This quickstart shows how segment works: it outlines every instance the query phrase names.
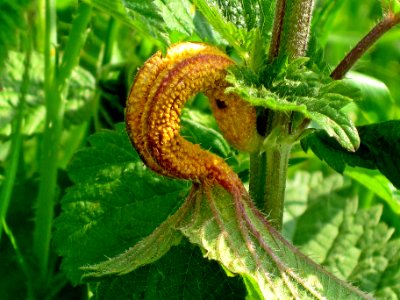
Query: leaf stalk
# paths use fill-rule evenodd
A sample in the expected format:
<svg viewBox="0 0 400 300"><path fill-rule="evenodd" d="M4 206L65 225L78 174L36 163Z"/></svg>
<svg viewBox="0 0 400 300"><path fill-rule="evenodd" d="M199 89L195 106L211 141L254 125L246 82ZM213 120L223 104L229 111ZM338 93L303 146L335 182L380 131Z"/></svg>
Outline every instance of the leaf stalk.
<svg viewBox="0 0 400 300"><path fill-rule="evenodd" d="M372 28L364 37L346 56L338 65L330 75L333 79L338 80L342 79L345 75L354 65L367 50L384 34L393 27L400 23L400 13L394 14L391 12L389 12L384 19L383 19Z"/></svg>

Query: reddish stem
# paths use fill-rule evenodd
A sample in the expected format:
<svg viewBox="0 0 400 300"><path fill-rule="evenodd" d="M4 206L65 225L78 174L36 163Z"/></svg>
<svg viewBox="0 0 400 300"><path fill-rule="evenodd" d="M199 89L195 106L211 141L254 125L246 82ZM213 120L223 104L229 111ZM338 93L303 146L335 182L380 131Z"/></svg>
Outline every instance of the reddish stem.
<svg viewBox="0 0 400 300"><path fill-rule="evenodd" d="M285 0L278 0L276 4L275 17L273 29L271 42L269 52L269 60L271 61L276 57L278 56L280 47L282 31L283 29L283 23L285 14L286 2Z"/></svg>
<svg viewBox="0 0 400 300"><path fill-rule="evenodd" d="M396 25L400 23L400 13L394 14L390 11L387 16L377 24L346 56L339 64L331 74L331 78L338 80L342 79L345 75L364 53L385 33L389 30Z"/></svg>

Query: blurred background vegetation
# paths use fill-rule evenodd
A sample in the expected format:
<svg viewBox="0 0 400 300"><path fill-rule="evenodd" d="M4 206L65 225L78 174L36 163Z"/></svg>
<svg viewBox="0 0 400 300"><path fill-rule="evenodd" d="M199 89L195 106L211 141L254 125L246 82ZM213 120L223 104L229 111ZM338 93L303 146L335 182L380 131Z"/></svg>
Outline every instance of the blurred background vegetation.
<svg viewBox="0 0 400 300"><path fill-rule="evenodd" d="M2 299L24 299L27 295L41 299L86 299L88 295L85 286L73 287L60 269L60 261L51 244L46 258L41 257L41 233L39 229L41 205L38 198L47 198L40 194L41 179L47 168L43 154L54 141L45 142L48 133L46 128L54 126L51 120L46 121L46 113L53 109L55 114L60 113L59 145L55 147L56 176L50 176L56 180L55 201L54 217L60 213L59 201L71 183L66 172L69 161L76 150L84 146L88 136L104 128L114 128L115 124L123 121L126 96L136 71L150 55L160 48L160 43L143 30L139 30L102 10L85 7L87 11L78 13L90 15L85 26L81 28L75 43L82 41L84 45L77 55L79 62L68 74L67 83L69 88L51 86L45 64L46 42L44 0L0 0L0 175L2 231L0 249L0 290ZM400 64L400 30L395 29L388 32L355 66L349 76L356 79L363 95L362 112L354 106L348 108L357 125L361 125L399 118L400 91L399 86ZM333 69L350 49L371 29L382 16L381 2L377 0L318 0L315 7L313 32L315 39L324 50L326 62ZM58 42L49 48L51 57L62 62L67 55L69 38L72 32L74 18L80 9L77 0L56 0L55 5L56 14L52 30ZM370 187L354 182L361 199L360 206L368 207L378 202L384 205L383 219L391 226L396 228L396 236L400 234L400 194L386 182L382 183L382 193L373 192ZM328 175L334 172L309 153L305 154L299 147L295 147L289 170L289 177L293 179L299 170L318 171ZM60 107L53 108L47 100L49 89L61 94ZM202 40L197 36L183 36L178 32L170 31L170 42L184 40ZM190 103L198 111L209 113L209 109L200 97ZM239 171L247 170L248 160L240 157L241 166L236 166ZM53 69L56 74L68 68L56 62ZM49 266L43 272L42 264ZM211 119L208 124L216 125Z"/></svg>

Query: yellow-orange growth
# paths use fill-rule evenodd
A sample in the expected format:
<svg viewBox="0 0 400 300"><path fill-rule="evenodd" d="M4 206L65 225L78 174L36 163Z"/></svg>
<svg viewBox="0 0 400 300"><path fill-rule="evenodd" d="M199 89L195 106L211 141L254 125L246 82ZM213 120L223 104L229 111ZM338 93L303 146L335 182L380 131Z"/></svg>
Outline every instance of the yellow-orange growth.
<svg viewBox="0 0 400 300"><path fill-rule="evenodd" d="M223 159L185 140L180 134L180 119L181 111L186 101L198 92L204 92L209 98L213 112L224 136L238 149L246 151L252 151L258 147L260 139L256 131L256 113L254 108L234 94L224 94L227 84L224 79L226 75L226 68L233 64L232 60L217 48L201 43L179 43L169 48L165 58L159 51L148 59L137 75L127 100L126 117L127 128L130 139L146 165L154 171L166 176L191 180L195 182L204 183L217 182L227 189L232 191L242 186L238 177L230 168Z"/></svg>

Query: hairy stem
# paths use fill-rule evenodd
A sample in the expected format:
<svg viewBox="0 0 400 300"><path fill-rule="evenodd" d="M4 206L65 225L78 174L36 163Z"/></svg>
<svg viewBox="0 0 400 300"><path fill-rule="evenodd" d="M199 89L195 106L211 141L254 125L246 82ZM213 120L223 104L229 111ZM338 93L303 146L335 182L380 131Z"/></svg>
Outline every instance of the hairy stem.
<svg viewBox="0 0 400 300"><path fill-rule="evenodd" d="M258 208L262 209L268 215L272 225L279 231L282 227L283 219L283 210L288 162L291 146L287 141L287 137L292 133L289 125L291 122L291 116L281 112L269 111L265 135L269 141L266 145L264 153L251 155L250 160L250 184L249 188L251 197L255 202ZM310 27L314 0L277 0L275 16L272 37L269 54L269 62L281 54L286 55L291 59L305 55L308 45Z"/></svg>
<svg viewBox="0 0 400 300"><path fill-rule="evenodd" d="M263 211L264 205L264 198L266 186L265 184L266 180L266 156L265 152L261 153L254 153L250 155L250 170L249 189L249 193L256 206Z"/></svg>
<svg viewBox="0 0 400 300"><path fill-rule="evenodd" d="M266 148L266 168L264 200L264 210L267 214L271 224L275 229L279 231L282 229L283 219L283 213L286 182L286 177L291 146L286 144L278 144L278 145Z"/></svg>
<svg viewBox="0 0 400 300"><path fill-rule="evenodd" d="M284 30L282 36L282 47L281 51L292 59L298 57L304 56L307 50L313 9L314 4L314 0L290 0L287 5L285 18L284 25Z"/></svg>
<svg viewBox="0 0 400 300"><path fill-rule="evenodd" d="M386 17L377 24L375 26L346 56L339 64L331 74L331 77L336 80L342 79L345 75L366 51L384 34L393 27L400 23L400 13L394 14L389 12Z"/></svg>
<svg viewBox="0 0 400 300"><path fill-rule="evenodd" d="M285 13L286 4L286 0L277 0L273 27L271 42L269 52L269 61L271 61L276 57L277 57L279 53L283 24Z"/></svg>

